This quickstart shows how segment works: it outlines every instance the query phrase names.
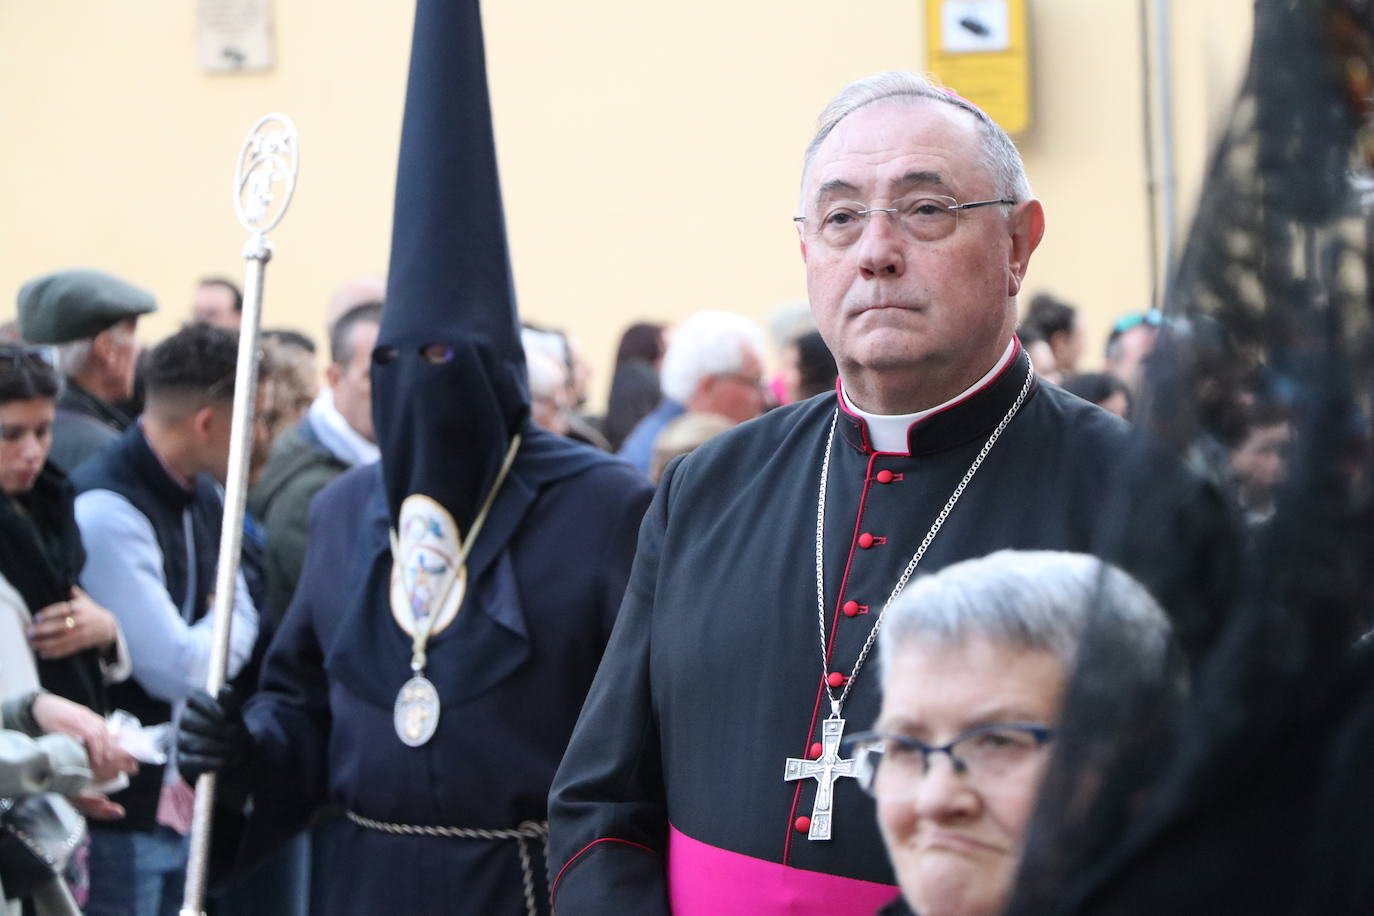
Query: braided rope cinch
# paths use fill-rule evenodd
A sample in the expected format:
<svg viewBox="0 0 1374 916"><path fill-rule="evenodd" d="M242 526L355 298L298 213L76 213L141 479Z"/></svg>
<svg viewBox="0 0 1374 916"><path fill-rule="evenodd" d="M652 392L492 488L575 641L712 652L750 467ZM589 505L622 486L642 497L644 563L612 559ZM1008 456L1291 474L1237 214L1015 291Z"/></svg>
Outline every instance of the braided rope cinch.
<svg viewBox="0 0 1374 916"><path fill-rule="evenodd" d="M361 827L395 835L425 836L455 839L472 839L493 841L516 840L521 864L527 913L531 916L539 916L534 890L534 873L528 846L529 840L539 840L543 845L546 859L549 830L548 821L526 821L513 829L462 828L439 826L402 824L378 821L360 815L350 810L345 813L348 819Z"/></svg>

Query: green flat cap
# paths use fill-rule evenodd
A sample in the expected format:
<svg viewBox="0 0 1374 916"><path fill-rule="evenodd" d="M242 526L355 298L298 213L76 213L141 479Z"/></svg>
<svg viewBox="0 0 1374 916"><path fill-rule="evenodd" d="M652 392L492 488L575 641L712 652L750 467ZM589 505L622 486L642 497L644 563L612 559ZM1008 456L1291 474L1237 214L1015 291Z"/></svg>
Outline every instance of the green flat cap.
<svg viewBox="0 0 1374 916"><path fill-rule="evenodd" d="M19 329L24 341L35 344L56 344L91 338L122 320L155 311L157 306L152 294L110 274L94 270L62 270L33 279L22 286L17 297Z"/></svg>

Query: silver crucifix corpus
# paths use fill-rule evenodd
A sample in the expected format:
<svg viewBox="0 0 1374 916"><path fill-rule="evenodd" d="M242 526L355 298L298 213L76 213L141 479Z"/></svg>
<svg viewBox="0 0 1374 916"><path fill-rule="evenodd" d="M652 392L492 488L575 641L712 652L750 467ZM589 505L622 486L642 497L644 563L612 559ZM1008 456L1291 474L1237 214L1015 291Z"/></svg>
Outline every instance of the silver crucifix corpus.
<svg viewBox="0 0 1374 916"><path fill-rule="evenodd" d="M784 781L794 781L807 778L817 779L818 786L810 820L808 839L814 841L831 839L834 781L841 777L855 777L855 761L851 759L840 759L839 749L846 720L838 718L828 718L823 722L822 739L822 755L817 759L787 758Z"/></svg>

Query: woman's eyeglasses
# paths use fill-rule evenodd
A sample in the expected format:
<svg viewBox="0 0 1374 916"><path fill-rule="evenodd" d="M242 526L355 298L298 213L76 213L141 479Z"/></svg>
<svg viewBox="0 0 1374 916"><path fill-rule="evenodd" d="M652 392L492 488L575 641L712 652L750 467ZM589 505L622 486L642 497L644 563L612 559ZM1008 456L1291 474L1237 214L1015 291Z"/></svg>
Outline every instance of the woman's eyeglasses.
<svg viewBox="0 0 1374 916"><path fill-rule="evenodd" d="M968 729L943 745L932 745L907 735L871 732L856 735L845 744L857 760L856 778L866 793L879 798L904 797L911 794L929 769L933 756L946 755L957 774L982 783L1012 777L1025 770L1028 764L1042 757L1042 750L1053 739L1054 731L1050 726L1027 723L992 723Z"/></svg>

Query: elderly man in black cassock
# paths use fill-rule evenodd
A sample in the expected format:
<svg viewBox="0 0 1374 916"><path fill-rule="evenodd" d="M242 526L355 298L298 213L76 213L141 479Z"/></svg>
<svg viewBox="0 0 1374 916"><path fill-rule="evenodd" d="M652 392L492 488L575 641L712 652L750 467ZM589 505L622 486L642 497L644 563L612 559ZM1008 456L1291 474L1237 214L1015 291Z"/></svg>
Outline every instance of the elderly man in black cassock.
<svg viewBox="0 0 1374 916"><path fill-rule="evenodd" d="M243 861L302 828L325 805L344 812L324 860L315 862L325 888L321 911L332 914L547 914L544 849L547 793L618 610L650 488L631 465L533 426L502 221L477 0L419 0L402 142L387 303L373 357L373 413L382 462L346 473L315 498L303 576L264 664L259 690L238 717L229 698L193 698L182 723L180 767L185 774L220 768L229 801L251 802L251 816L216 837L218 855Z"/></svg>
<svg viewBox="0 0 1374 916"><path fill-rule="evenodd" d="M894 880L873 817L840 745L845 736L871 727L880 703L873 651L886 605L914 575L1006 547L1106 553L1121 540L1121 524L1131 432L1121 420L1038 379L1014 332L1017 296L1045 226L1042 205L1032 197L1018 152L1004 131L975 106L910 73L885 73L851 84L826 109L807 153L797 225L813 315L840 368L839 390L773 412L712 441L667 469L645 520L624 606L551 794L550 882L559 914L869 914L894 896ZM1206 541L1205 523L1180 510L1174 521L1141 527L1182 541L1185 552ZM1204 503L1177 466L1160 460L1150 471L1155 493L1178 486L1183 507ZM948 855L978 856L976 848L952 848Z"/></svg>

